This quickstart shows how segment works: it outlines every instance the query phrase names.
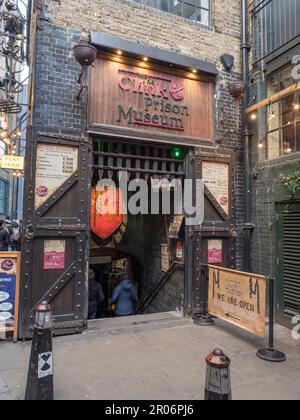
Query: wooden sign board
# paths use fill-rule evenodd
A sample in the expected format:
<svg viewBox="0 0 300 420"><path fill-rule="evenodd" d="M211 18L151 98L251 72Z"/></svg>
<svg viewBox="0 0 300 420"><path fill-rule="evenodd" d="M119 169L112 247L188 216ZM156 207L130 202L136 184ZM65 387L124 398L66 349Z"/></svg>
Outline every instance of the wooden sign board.
<svg viewBox="0 0 300 420"><path fill-rule="evenodd" d="M266 278L258 275L240 272L214 266L209 266L209 313L230 323L261 337L265 337L266 311Z"/></svg>
<svg viewBox="0 0 300 420"><path fill-rule="evenodd" d="M20 270L21 252L2 252L0 255L0 333L6 334L8 332L13 332L13 339L15 343L17 341L18 333L19 303L20 277Z"/></svg>
<svg viewBox="0 0 300 420"><path fill-rule="evenodd" d="M213 196L217 202L222 208L226 214L229 214L229 164L225 163L204 161L202 165L202 175L203 181L205 185Z"/></svg>
<svg viewBox="0 0 300 420"><path fill-rule="evenodd" d="M57 189L65 183L78 169L78 148L71 146L54 145L39 143L37 146L36 169L35 192L35 207L36 209L46 202Z"/></svg>
<svg viewBox="0 0 300 420"><path fill-rule="evenodd" d="M116 127L137 132L147 132L153 134L171 135L177 137L198 139L202 141L212 141L214 136L213 105L214 84L210 81L200 79L193 73L183 75L169 72L169 68L147 65L139 66L139 62L120 62L120 58L106 57L99 57L94 64L91 71L90 104L90 125L97 128Z"/></svg>

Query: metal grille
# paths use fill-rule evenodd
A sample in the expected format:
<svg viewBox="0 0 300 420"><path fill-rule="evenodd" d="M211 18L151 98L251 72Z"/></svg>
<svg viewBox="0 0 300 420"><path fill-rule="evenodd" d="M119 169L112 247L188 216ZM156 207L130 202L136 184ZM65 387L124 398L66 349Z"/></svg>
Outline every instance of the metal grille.
<svg viewBox="0 0 300 420"><path fill-rule="evenodd" d="M285 313L288 315L294 315L298 312L300 304L300 212L295 213L284 214L284 291Z"/></svg>
<svg viewBox="0 0 300 420"><path fill-rule="evenodd" d="M126 142L110 141L99 139L94 139L93 144L93 163L94 175L96 171L100 179L105 178L111 179L117 175L120 171L127 171L129 178L142 178L148 180L149 176L155 178L159 178L163 177L169 179L180 178L184 177L184 159L176 159L172 157L172 148L163 146Z"/></svg>

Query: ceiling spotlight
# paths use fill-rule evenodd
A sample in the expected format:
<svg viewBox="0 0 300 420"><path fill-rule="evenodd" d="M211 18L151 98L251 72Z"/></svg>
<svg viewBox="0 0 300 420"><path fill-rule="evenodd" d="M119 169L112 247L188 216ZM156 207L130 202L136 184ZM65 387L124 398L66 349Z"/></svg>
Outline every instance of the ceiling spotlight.
<svg viewBox="0 0 300 420"><path fill-rule="evenodd" d="M121 50L117 50L117 55L121 56L123 54Z"/></svg>
<svg viewBox="0 0 300 420"><path fill-rule="evenodd" d="M194 68L192 71L193 74L196 74L197 72L196 68L195 70Z"/></svg>
<svg viewBox="0 0 300 420"><path fill-rule="evenodd" d="M149 58L148 60L148 57L144 57L143 60L144 62L148 62Z"/></svg>

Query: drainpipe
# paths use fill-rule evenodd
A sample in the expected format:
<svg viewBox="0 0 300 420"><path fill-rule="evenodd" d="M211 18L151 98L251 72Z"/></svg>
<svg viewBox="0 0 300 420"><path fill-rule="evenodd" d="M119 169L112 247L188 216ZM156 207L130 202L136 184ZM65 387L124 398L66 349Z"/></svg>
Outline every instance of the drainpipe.
<svg viewBox="0 0 300 420"><path fill-rule="evenodd" d="M251 172L250 149L251 133L246 113L244 111L244 128L243 132L244 144L244 270L251 273L251 245L252 233L254 226L251 222ZM242 40L241 44L243 80L247 87L244 102L244 108L246 109L249 103L249 92L248 88L249 84L249 52L251 48L249 43L248 26L248 0L241 0L242 16Z"/></svg>

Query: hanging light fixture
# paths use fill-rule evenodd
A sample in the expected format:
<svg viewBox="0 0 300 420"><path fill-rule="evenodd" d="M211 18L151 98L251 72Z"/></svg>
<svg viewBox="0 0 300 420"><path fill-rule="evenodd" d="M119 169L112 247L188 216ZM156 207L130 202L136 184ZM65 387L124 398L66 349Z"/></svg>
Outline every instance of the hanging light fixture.
<svg viewBox="0 0 300 420"><path fill-rule="evenodd" d="M295 111L299 111L300 109L300 97L298 88L297 86L294 96L293 107Z"/></svg>

